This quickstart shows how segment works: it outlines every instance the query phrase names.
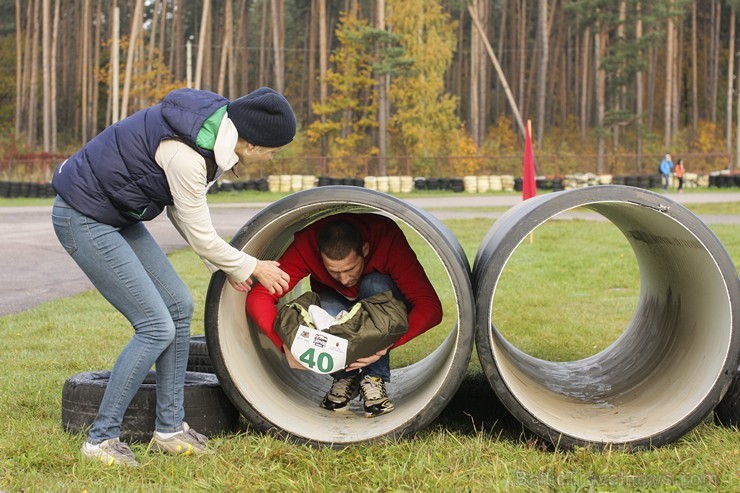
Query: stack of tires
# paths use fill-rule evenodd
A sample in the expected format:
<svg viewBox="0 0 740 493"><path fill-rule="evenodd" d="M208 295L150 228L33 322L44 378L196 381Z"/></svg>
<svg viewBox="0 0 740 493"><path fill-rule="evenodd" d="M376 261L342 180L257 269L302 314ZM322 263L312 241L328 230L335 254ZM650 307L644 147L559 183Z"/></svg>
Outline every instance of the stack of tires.
<svg viewBox="0 0 740 493"><path fill-rule="evenodd" d="M22 197L27 198L47 198L54 197L56 193L50 183L22 182L0 181L0 197L7 198L18 198Z"/></svg>
<svg viewBox="0 0 740 493"><path fill-rule="evenodd" d="M185 379L184 394L185 421L194 429L208 437L235 432L240 429L240 413L227 397L213 371L204 336L191 336L190 353ZM62 426L65 431L73 434L86 432L92 424L95 418L109 380L111 371L80 372L67 379L62 389ZM156 373L152 370L148 374L126 411L121 428L121 440L128 442L146 442L150 440L155 427L156 393Z"/></svg>

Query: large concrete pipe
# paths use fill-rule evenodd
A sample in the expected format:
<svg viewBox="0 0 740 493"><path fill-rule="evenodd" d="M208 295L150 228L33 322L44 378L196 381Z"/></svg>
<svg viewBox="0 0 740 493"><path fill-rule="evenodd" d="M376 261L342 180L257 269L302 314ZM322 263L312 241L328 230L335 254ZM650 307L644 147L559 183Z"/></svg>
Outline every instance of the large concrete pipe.
<svg viewBox="0 0 740 493"><path fill-rule="evenodd" d="M479 358L490 385L506 407L527 428L558 446L589 445L627 449L664 445L688 432L713 410L732 381L740 353L740 289L736 268L721 243L705 224L685 208L661 195L635 188L618 186L596 186L544 195L522 202L508 211L492 226L480 247L473 268L477 326L476 341ZM581 206L600 214L618 228L630 244L639 266L640 294L635 313L622 334L607 348L584 359L564 362L546 361L532 356L514 346L493 323L492 312L497 284L508 260L529 232L558 214Z"/></svg>
<svg viewBox="0 0 740 493"><path fill-rule="evenodd" d="M388 389L396 408L392 413L373 419L362 417L361 402L353 401L350 414L338 414L322 409L319 404L331 383L331 378L307 371L290 370L284 357L245 314L246 295L233 290L220 272L213 276L208 290L205 311L205 330L207 343L214 368L224 390L236 407L257 429L307 443L342 447L350 444L413 434L426 426L442 411L461 383L470 360L474 338L474 306L468 260L458 241L443 224L427 213L392 196L358 187L333 186L312 189L292 194L268 206L248 221L233 238L232 245L262 259L277 259L291 243L295 232L323 217L343 212L358 212L383 214L408 227L433 253L430 257L441 263L444 279L431 279L437 290L451 293L445 320L450 322L449 326L435 328L441 342L424 357L405 366L392 369L392 378ZM452 288L442 289L447 282Z"/></svg>

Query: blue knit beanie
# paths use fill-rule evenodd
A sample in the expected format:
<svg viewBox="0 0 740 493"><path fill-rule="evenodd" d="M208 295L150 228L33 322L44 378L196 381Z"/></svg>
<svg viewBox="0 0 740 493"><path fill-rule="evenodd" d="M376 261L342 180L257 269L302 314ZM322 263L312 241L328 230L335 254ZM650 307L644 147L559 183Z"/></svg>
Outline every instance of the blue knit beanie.
<svg viewBox="0 0 740 493"><path fill-rule="evenodd" d="M239 137L254 145L273 148L284 146L292 141L296 133L296 119L292 108L286 98L269 87L262 87L231 102L227 108L228 115L238 132Z"/></svg>

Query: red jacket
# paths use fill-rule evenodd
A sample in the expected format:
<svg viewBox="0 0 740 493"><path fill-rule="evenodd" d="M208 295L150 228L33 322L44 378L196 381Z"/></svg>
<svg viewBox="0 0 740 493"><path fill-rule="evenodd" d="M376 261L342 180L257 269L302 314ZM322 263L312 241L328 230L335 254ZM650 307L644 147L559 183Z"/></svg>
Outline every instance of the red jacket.
<svg viewBox="0 0 740 493"><path fill-rule="evenodd" d="M410 306L408 315L409 331L396 342L393 347L401 345L440 323L442 318L441 303L431 283L400 228L389 218L374 214L354 214L345 213L330 216L308 226L294 235L294 240L278 261L281 267L290 277L288 292L305 277L310 276L311 289L316 292L335 290L351 300L357 297L360 283L348 288L335 281L324 267L317 244L318 232L324 224L341 219L350 220L360 229L364 242L369 244L368 254L365 258L363 276L376 271L390 276ZM248 314L268 337L281 349L283 344L273 328L277 313L276 305L281 295L271 295L261 284L256 284L248 294L246 305Z"/></svg>

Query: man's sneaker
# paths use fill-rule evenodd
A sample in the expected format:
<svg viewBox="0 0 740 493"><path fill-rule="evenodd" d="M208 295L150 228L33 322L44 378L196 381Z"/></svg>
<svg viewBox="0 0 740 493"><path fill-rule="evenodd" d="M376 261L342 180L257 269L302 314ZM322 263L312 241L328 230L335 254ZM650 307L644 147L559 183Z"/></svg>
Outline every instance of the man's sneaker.
<svg viewBox="0 0 740 493"><path fill-rule="evenodd" d="M98 444L92 444L86 441L83 445L81 450L83 457L100 461L107 465L139 466L134 454L126 443L120 442L119 438L113 438L104 441Z"/></svg>
<svg viewBox="0 0 740 493"><path fill-rule="evenodd" d="M335 379L330 389L325 396L321 403L321 407L336 412L345 412L349 410L349 402L359 395L360 377L359 371L340 379Z"/></svg>
<svg viewBox="0 0 740 493"><path fill-rule="evenodd" d="M394 410L394 406L388 397L384 382L381 378L368 375L363 378L360 383L360 389L364 402L365 417L371 418L386 414Z"/></svg>
<svg viewBox="0 0 740 493"><path fill-rule="evenodd" d="M197 455L211 453L207 448L207 438L203 435L198 433L189 427L187 423L183 421L183 430L168 438L163 438L159 433L155 431L149 446L149 449L174 455Z"/></svg>

